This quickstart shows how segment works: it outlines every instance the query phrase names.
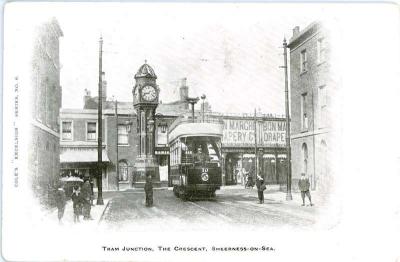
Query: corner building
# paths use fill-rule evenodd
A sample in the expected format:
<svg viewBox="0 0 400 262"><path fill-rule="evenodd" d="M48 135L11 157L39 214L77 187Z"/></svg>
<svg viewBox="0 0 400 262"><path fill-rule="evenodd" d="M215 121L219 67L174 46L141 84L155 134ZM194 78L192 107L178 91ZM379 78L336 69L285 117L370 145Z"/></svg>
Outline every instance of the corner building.
<svg viewBox="0 0 400 262"><path fill-rule="evenodd" d="M59 155L60 150L59 123L59 112L61 105L62 89L60 85L59 38L64 35L57 20L54 18L44 22L37 27L34 33L33 45L31 63L31 70L29 82L31 83L31 91L30 95L31 99L30 109L31 135L29 157L28 161L33 191L43 204L54 204L52 194L54 186L58 183L60 166Z"/></svg>
<svg viewBox="0 0 400 262"><path fill-rule="evenodd" d="M330 111L332 104L332 95L336 87L336 83L332 80L330 59L331 57L330 40L328 32L320 22L314 22L301 31L298 26L293 29L293 35L289 41L288 48L290 48L290 94L291 116L291 143L293 188L297 190L297 182L300 177L301 173L305 173L310 179L311 185L311 189L326 192L328 191L331 183L329 164L329 153L332 146L331 137L331 125L332 121Z"/></svg>

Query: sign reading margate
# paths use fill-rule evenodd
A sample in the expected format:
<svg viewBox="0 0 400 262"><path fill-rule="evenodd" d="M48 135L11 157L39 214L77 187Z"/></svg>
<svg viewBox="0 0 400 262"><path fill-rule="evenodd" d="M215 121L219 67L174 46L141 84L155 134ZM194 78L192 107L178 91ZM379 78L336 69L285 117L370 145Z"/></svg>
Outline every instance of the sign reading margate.
<svg viewBox="0 0 400 262"><path fill-rule="evenodd" d="M222 143L224 147L229 146L239 147L241 146L243 147L254 146L254 120L246 119L224 119L224 129L223 134ZM286 124L284 120L276 120L274 121L268 120L264 121L257 121L257 144L260 146L272 146L270 147L280 146L284 147L286 142L285 140L286 134Z"/></svg>

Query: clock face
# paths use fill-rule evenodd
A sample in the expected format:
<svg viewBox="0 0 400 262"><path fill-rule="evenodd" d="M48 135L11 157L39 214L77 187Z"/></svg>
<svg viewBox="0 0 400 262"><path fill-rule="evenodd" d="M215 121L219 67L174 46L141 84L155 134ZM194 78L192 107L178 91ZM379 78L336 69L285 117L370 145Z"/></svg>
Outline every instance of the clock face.
<svg viewBox="0 0 400 262"><path fill-rule="evenodd" d="M155 100L155 99L157 95L155 88L152 86L146 86L141 90L142 98L146 101L151 101Z"/></svg>

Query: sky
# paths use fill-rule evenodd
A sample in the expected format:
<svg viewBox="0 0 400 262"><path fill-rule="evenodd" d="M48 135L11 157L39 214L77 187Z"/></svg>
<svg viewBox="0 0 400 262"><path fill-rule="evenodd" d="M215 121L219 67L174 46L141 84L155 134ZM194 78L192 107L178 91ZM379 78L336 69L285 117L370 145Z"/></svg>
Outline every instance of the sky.
<svg viewBox="0 0 400 262"><path fill-rule="evenodd" d="M314 5L241 4L127 3L106 3L44 4L35 3L29 10L33 20L56 16L64 35L60 40L61 84L63 92L62 103L63 108L82 108L84 89L90 90L92 95L98 95L98 73L99 37L103 36L103 69L107 83L107 97L113 96L120 101L132 101L132 88L134 84L134 75L145 60L154 70L158 77L157 82L161 90L160 99L163 103L178 100L180 80L186 76L190 96L200 96L204 93L213 110L219 112L250 113L256 108L264 113L284 114L284 79L282 43L284 36L288 39L292 36L292 28L297 25L303 28L318 18L318 13L325 8ZM299 9L307 9L307 15L303 12Z"/></svg>

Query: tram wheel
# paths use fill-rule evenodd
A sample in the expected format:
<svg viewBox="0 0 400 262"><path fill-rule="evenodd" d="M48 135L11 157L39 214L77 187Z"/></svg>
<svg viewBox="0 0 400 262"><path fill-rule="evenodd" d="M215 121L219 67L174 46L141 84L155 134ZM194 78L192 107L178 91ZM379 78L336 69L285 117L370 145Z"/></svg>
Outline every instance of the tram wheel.
<svg viewBox="0 0 400 262"><path fill-rule="evenodd" d="M187 201L188 199L188 198L187 194L183 193L180 193L179 196L183 201Z"/></svg>
<svg viewBox="0 0 400 262"><path fill-rule="evenodd" d="M211 198L215 198L216 196L216 191L212 191L214 192L211 192L210 196Z"/></svg>
<svg viewBox="0 0 400 262"><path fill-rule="evenodd" d="M179 196L179 198L180 198L184 201L188 200L187 199L187 194L185 190L181 188L182 189L177 188L177 190L176 190Z"/></svg>

